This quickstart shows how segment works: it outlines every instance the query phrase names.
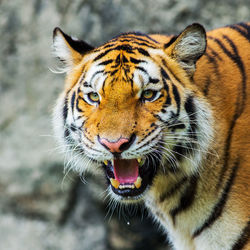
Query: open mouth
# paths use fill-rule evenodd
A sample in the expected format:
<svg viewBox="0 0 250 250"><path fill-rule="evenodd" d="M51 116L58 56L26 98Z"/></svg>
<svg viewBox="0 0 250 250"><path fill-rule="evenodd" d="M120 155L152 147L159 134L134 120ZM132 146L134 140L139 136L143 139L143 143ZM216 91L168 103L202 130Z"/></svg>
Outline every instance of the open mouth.
<svg viewBox="0 0 250 250"><path fill-rule="evenodd" d="M103 165L105 170L108 181L111 186L113 192L118 195L122 196L125 198L135 198L143 193L150 184L151 184L157 168L159 166L153 166L149 160L147 156L146 158L130 159L116 159L109 161L104 161Z"/></svg>

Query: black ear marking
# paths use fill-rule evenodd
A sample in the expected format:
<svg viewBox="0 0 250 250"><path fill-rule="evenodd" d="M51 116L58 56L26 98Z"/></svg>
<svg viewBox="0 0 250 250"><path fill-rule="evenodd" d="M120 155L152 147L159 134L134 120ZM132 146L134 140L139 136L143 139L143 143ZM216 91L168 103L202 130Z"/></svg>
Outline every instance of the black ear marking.
<svg viewBox="0 0 250 250"><path fill-rule="evenodd" d="M76 51L81 54L84 54L94 49L95 48L82 40L75 39L65 33L58 27L56 27L53 32L53 40L55 40L55 37L59 34L57 33L61 33L66 41L69 45L70 47Z"/></svg>

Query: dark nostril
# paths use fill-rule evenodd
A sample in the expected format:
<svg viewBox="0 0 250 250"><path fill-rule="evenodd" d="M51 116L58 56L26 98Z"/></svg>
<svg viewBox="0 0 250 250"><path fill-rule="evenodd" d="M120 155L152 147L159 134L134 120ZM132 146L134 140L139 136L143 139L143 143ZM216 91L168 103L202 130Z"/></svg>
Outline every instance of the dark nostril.
<svg viewBox="0 0 250 250"><path fill-rule="evenodd" d="M137 135L133 134L132 135L129 140L129 141L124 143L120 145L119 150L122 152L126 150L132 145L136 138L136 136Z"/></svg>
<svg viewBox="0 0 250 250"><path fill-rule="evenodd" d="M136 137L134 133L130 138L130 139L125 138L121 137L118 140L114 141L109 141L108 139L104 138L100 138L98 134L98 140L101 145L102 145L111 152L114 153L120 153L126 150L132 145L135 140Z"/></svg>

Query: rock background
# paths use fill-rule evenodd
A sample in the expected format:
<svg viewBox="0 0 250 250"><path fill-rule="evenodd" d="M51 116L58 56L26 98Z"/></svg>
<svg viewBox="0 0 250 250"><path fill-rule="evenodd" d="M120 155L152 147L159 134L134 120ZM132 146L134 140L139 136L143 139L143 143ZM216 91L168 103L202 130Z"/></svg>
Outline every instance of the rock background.
<svg viewBox="0 0 250 250"><path fill-rule="evenodd" d="M106 206L99 194L101 192L99 181L92 177L86 177L89 183L85 186L75 174L69 173L64 179L63 168L63 156L57 152L51 128L51 111L54 103L54 99L63 87L63 75L52 74L49 68L53 68L54 62L51 57L52 31L54 27L59 26L66 32L83 39L94 45L99 45L121 32L132 31L172 33L181 31L185 26L193 22L199 22L209 29L232 23L250 20L250 0L229 0L225 1L209 0L178 0L123 0L57 0L53 1L45 0L0 0L0 165L0 249L27 250L65 250L154 249L165 249L164 237L153 228L151 220L144 214L145 220L141 221L139 212L120 218L117 212L110 218L105 218L107 211Z"/></svg>

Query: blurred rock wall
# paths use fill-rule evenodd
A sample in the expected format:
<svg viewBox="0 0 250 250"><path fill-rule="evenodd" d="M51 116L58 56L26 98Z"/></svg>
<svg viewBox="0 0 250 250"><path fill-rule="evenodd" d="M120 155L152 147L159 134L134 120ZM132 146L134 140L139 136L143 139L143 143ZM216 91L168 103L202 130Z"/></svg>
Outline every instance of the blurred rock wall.
<svg viewBox="0 0 250 250"><path fill-rule="evenodd" d="M53 68L54 62L51 57L52 32L54 27L59 26L66 32L97 46L121 32L132 31L170 33L179 32L190 23L199 22L209 29L232 23L250 20L250 0L209 1L203 0L122 0L57 0L53 1L45 0L0 0L0 164L0 249L18 249L22 250L41 249L80 250L103 249L146 249L142 242L154 249L160 249L163 245L162 236L154 230L142 230L142 228L152 228L149 218L142 226L140 220L132 219L134 225L126 226L126 219L120 219L115 213L111 220L104 218L107 212L98 193L102 192L97 184L99 181L92 178L87 178L89 184L85 185L79 182L79 178L70 173L64 179L63 170L63 156L58 153L60 149L55 145L51 127L51 112L56 97L63 87L63 75L52 74L49 68Z"/></svg>

